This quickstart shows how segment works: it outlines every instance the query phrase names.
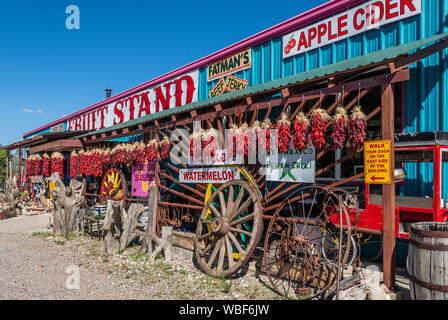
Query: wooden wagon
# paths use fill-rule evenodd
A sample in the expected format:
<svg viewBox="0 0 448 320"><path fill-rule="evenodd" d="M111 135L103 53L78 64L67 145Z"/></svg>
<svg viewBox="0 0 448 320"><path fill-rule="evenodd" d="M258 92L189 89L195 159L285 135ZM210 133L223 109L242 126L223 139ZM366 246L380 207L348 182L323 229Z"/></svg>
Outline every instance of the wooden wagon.
<svg viewBox="0 0 448 320"><path fill-rule="evenodd" d="M290 122L301 112L309 117L318 108L324 109L329 115L334 115L336 108L341 106L348 112L360 105L367 116L367 140L391 139L393 149L395 100L401 99L402 83L410 78L410 72L406 67L440 50L440 43L409 55L409 53L420 48L422 44L417 42L398 48L393 48L336 64L253 87L182 107L167 110L113 127L82 136L84 145L99 146L106 141L140 134L147 143L150 139L168 140L172 147L170 160L159 159L155 163L155 183L158 187L157 220L159 228L172 225L179 232L189 233L194 241L196 259L203 272L220 277L229 277L239 272L258 249L263 252L262 267L274 289L281 294L287 295L292 291L302 297L316 297L336 283L345 264L355 256L351 233L388 234L385 254L389 263L394 243L390 241L389 233L395 225L394 218L384 212L384 229L360 227L356 225L360 218L359 202L363 199L364 182L362 149L335 148L330 139L315 155L315 184L268 181L261 163L249 164L246 159L236 168L240 174L240 179L220 184L198 182L191 184L182 182L179 176L181 171L189 168L189 160L190 137L194 132L193 123L198 120L202 129L217 129L223 138L225 130L246 124L251 128L256 121L270 120L274 124L285 115ZM388 209L394 194L394 182L384 188L383 201ZM173 141L171 135L179 130L180 139ZM385 267L385 276L390 270L390 265ZM326 129L331 129L331 121L326 124Z"/></svg>

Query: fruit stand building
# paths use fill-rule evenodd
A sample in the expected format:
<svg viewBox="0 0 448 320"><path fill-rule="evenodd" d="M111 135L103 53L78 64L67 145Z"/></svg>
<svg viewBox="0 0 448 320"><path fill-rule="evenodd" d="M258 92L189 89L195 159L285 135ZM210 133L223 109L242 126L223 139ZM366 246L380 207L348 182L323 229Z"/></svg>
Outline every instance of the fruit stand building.
<svg viewBox="0 0 448 320"><path fill-rule="evenodd" d="M193 119L200 120L210 128L215 125L220 131L232 124L252 123L263 118L280 119L285 112L291 122L301 109L309 115L320 106L332 114L341 105L348 111L359 105L368 120L366 140L386 139L393 140L394 133L408 133L448 131L446 109L448 82L447 58L448 30L448 2L432 0L334 0L288 20L210 55L138 86L24 134L24 142L9 146L10 149L31 145L40 152L50 151L38 145L49 132L71 132L76 134L76 148L109 147L111 143L121 141L129 142L142 141L148 143L150 133L159 140L167 136L173 127L183 127L190 130ZM364 188L364 161L362 153L345 148L340 149L329 146L317 151L313 182L327 186L338 186L346 183ZM167 163L164 170L160 170L160 162L155 161L156 180L162 191L172 194L159 200L160 212L172 206L201 211L210 194L208 187L195 181L197 188L189 187L185 181L181 181L179 169ZM442 179L440 187L433 184L437 168L434 160L424 154L424 163L405 162L406 182L398 184L397 195L434 198L434 207L444 206L448 195L448 179ZM255 179L246 178L263 193L263 215L282 206L278 201L296 187L280 179L268 181L257 168L247 167ZM399 231L393 217L395 190L393 181L392 186L386 186L377 194L373 184L370 191L383 197L384 221L378 234L384 231L384 256L391 266L395 237ZM159 181L159 172L162 178L172 181L177 187L165 185ZM446 174L448 162L443 162L440 175ZM174 204L173 195L187 201ZM66 140L63 148L74 149ZM46 147L59 145L57 140ZM186 195L178 186L190 192ZM70 170L66 170L66 180Z"/></svg>
<svg viewBox="0 0 448 320"><path fill-rule="evenodd" d="M126 122L143 116L205 100L211 97L307 72L369 54L434 36L448 30L447 25L448 4L444 1L422 0L383 0L379 1L337 0L327 3L299 15L203 58L138 86L24 134L25 140L46 132L62 131L99 130ZM448 131L446 112L448 79L446 49L411 66L411 79L397 89L396 132ZM420 165L407 168L408 178L414 177L416 183L408 184L406 192L410 194L431 194L429 182L433 173L431 166ZM344 168L337 167L326 179L339 179L354 172L345 172ZM444 199L448 196L448 184L443 184ZM362 170L360 161L356 169Z"/></svg>

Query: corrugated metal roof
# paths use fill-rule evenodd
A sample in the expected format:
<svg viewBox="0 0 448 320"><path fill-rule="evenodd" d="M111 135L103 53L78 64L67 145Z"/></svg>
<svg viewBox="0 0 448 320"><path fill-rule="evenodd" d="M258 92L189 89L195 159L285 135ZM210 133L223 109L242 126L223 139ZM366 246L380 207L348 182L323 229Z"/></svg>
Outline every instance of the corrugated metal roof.
<svg viewBox="0 0 448 320"><path fill-rule="evenodd" d="M79 137L90 136L121 129L140 124L168 117L177 114L197 109L206 106L220 104L228 101L242 98L256 94L282 89L291 85L307 81L332 75L361 67L365 67L402 56L408 55L414 51L433 43L448 37L448 32L387 49L328 65L317 69L264 83L234 92L228 93L208 99L189 104L185 106L171 109L152 114L117 125L83 135Z"/></svg>

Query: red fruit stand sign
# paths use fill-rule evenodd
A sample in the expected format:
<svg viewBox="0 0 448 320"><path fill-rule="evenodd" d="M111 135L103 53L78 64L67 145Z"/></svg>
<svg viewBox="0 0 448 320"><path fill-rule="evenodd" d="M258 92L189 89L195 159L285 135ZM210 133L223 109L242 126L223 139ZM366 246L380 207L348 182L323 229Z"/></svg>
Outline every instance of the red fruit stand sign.
<svg viewBox="0 0 448 320"><path fill-rule="evenodd" d="M368 184L391 184L391 140L383 140L385 141L380 141L364 142L364 155L365 177L365 182Z"/></svg>

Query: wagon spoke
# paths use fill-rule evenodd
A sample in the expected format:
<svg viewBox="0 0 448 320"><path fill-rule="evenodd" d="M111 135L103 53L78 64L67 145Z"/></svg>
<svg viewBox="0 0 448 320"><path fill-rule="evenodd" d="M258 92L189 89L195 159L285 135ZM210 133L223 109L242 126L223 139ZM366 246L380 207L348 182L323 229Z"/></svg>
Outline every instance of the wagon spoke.
<svg viewBox="0 0 448 320"><path fill-rule="evenodd" d="M203 219L201 219L201 222L205 224L211 225L213 222L214 221Z"/></svg>
<svg viewBox="0 0 448 320"><path fill-rule="evenodd" d="M220 204L223 217L224 216L226 216L226 206L223 192L221 191L219 191L219 196Z"/></svg>
<svg viewBox="0 0 448 320"><path fill-rule="evenodd" d="M213 263L216 258L219 249L220 249L222 241L222 239L219 239L216 243L216 245L213 251L207 264L207 267L211 267Z"/></svg>
<svg viewBox="0 0 448 320"><path fill-rule="evenodd" d="M212 233L210 232L208 233L207 233L203 235L199 236L199 238L197 239L202 240L211 236L212 236Z"/></svg>
<svg viewBox="0 0 448 320"><path fill-rule="evenodd" d="M225 254L226 250L225 247L225 243L224 239L221 239L221 244L220 248L218 264L217 267L217 271L222 272L223 268Z"/></svg>
<svg viewBox="0 0 448 320"><path fill-rule="evenodd" d="M236 247L238 251L241 255L242 257L245 253L245 252L241 247L234 235L230 232L229 231L228 235L230 239Z"/></svg>
<svg viewBox="0 0 448 320"><path fill-rule="evenodd" d="M225 237L225 242L226 242L228 258L229 262L229 266L232 267L233 267L234 263L233 254L233 249L229 238L227 234Z"/></svg>
<svg viewBox="0 0 448 320"><path fill-rule="evenodd" d="M221 218L222 216L221 214L215 206L211 203L209 205L210 208L218 218Z"/></svg>
<svg viewBox="0 0 448 320"><path fill-rule="evenodd" d="M255 213L253 213L249 215L237 220L231 222L231 226L233 226L245 223L251 220L255 217Z"/></svg>
<svg viewBox="0 0 448 320"><path fill-rule="evenodd" d="M252 198L249 197L238 210L234 213L230 219L231 220L235 219L234 218L239 216L252 202Z"/></svg>
<svg viewBox="0 0 448 320"><path fill-rule="evenodd" d="M226 214L223 215L227 216L231 216L229 215L233 212L233 208L234 192L234 187L231 185L229 188L228 203L227 202Z"/></svg>
<svg viewBox="0 0 448 320"><path fill-rule="evenodd" d="M238 210L239 204L240 206L241 201L245 194L245 188L240 188L239 194L238 195L231 212L227 215L232 218L236 210Z"/></svg>
<svg viewBox="0 0 448 320"><path fill-rule="evenodd" d="M252 236L252 233L244 230L232 227L231 226L230 231L231 231L239 233L241 233L248 236Z"/></svg>

